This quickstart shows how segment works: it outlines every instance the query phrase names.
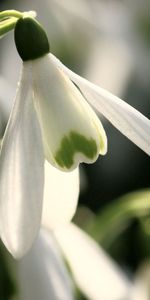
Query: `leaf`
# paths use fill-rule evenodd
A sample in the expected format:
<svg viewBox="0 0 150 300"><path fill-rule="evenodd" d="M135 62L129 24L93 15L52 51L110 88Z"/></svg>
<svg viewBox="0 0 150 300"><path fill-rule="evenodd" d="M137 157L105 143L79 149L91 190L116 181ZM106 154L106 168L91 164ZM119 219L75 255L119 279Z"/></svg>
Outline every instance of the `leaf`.
<svg viewBox="0 0 150 300"><path fill-rule="evenodd" d="M126 227L128 227L132 219L136 217L140 219L144 217L144 218L150 215L150 189L147 189L136 192L133 192L121 197L111 204L107 205L94 219L87 228L88 233L103 245L109 245L123 232Z"/></svg>

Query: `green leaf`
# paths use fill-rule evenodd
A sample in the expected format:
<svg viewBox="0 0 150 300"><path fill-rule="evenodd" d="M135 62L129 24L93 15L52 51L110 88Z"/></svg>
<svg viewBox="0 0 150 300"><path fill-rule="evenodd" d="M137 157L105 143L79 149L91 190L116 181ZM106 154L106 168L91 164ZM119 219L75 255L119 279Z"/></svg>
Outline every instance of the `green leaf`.
<svg viewBox="0 0 150 300"><path fill-rule="evenodd" d="M107 205L94 219L93 221L87 229L88 233L91 235L104 246L109 247L114 241L125 229L125 228L129 226L133 218L139 218L140 220L149 216L150 216L150 189L146 189L138 192L133 192L121 197L111 204Z"/></svg>

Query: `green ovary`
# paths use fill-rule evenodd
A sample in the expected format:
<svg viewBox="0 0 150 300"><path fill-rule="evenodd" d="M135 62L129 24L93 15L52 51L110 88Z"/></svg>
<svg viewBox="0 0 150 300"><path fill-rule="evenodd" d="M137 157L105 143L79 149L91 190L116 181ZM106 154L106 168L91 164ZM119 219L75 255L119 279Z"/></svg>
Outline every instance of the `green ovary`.
<svg viewBox="0 0 150 300"><path fill-rule="evenodd" d="M56 152L55 159L58 164L59 165L63 168L65 168L70 169L74 163L74 155L77 153L83 153L87 158L93 160L97 153L97 146L95 140L91 138L89 139L88 139L84 136L76 132L72 131L71 131L69 135L63 137L59 150Z"/></svg>

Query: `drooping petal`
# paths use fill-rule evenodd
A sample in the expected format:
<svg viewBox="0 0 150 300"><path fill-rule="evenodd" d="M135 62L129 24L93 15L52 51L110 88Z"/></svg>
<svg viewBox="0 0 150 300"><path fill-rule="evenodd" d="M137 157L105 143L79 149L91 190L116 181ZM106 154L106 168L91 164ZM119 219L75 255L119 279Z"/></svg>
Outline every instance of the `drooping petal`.
<svg viewBox="0 0 150 300"><path fill-rule="evenodd" d="M150 298L150 261L147 260L143 263L142 263L136 272L135 277L133 283L133 287L132 287L130 295L129 300L149 300Z"/></svg>
<svg viewBox="0 0 150 300"><path fill-rule="evenodd" d="M75 212L77 204L79 192L79 172L78 168L69 173L63 172L50 165L46 160L45 162L45 176L44 199L44 204L43 211L42 224L46 227L50 229L54 229L58 227L71 220Z"/></svg>
<svg viewBox="0 0 150 300"><path fill-rule="evenodd" d="M71 280L63 262L58 246L53 236L44 231L41 230L40 234L38 238L35 242L33 246L26 256L18 262L18 280L20 291L19 299L24 300L51 300L73 300L73 288Z"/></svg>
<svg viewBox="0 0 150 300"><path fill-rule="evenodd" d="M115 96L109 92L93 84L87 80L76 74L62 64L54 55L50 54L51 58L58 67L78 86L83 94L86 98L89 103L94 107L102 114L119 130L133 142L145 152L150 156L150 120L143 115L131 106L122 100Z"/></svg>
<svg viewBox="0 0 150 300"><path fill-rule="evenodd" d="M36 235L39 228L41 216L41 210L43 194L44 166L44 159L41 135L36 113L33 106L32 99L32 86L31 63L25 63L22 70L22 74L13 108L3 140L0 158L0 235L5 245L15 258L19 258L27 252L31 245Z"/></svg>
<svg viewBox="0 0 150 300"><path fill-rule="evenodd" d="M112 260L108 256L98 245L98 244L80 229L76 226L72 224L68 224L63 228L56 231L55 234L57 240L60 245L67 260L69 264L75 280L78 286L85 295L91 300L114 300L127 299L127 297L130 285L126 277Z"/></svg>
<svg viewBox="0 0 150 300"><path fill-rule="evenodd" d="M79 91L75 86L63 72L59 70L53 62L50 55L46 55L32 62L33 66L34 82L34 102L39 118L43 134L43 138L45 150L45 154L48 161L55 166L65 171L71 170L78 166L79 162L83 161L90 163L95 161L100 153L105 155L107 147L107 142L104 130L99 120L94 112L87 103Z"/></svg>

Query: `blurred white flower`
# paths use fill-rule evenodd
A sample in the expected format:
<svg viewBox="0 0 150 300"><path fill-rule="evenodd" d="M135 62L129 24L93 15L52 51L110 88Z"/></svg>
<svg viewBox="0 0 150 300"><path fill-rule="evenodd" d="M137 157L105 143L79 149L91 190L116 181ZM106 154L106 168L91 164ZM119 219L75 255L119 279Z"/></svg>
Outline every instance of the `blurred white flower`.
<svg viewBox="0 0 150 300"><path fill-rule="evenodd" d="M18 270L18 278L19 300L48 300L50 299L55 300L74 300L73 294L74 296L73 284L66 268L59 248L55 239L52 234L49 233L42 229L37 239L34 243L33 246L26 256L20 260L17 264Z"/></svg>
<svg viewBox="0 0 150 300"><path fill-rule="evenodd" d="M131 285L129 281L125 275L113 261L95 241L83 231L75 225L70 223L62 228L55 231L54 234L68 262L72 272L75 281L80 290L90 299L93 300L115 300L126 299L129 293Z"/></svg>
<svg viewBox="0 0 150 300"><path fill-rule="evenodd" d="M28 299L45 300L51 299L56 300L66 300L75 299L75 295L71 281L71 273L77 286L88 299L93 300L113 300L128 299L127 297L131 288L131 284L127 278L115 263L102 249L95 241L91 239L88 235L75 225L70 223L57 230L52 233L49 231L41 230L40 234L37 240L34 244L32 248L25 257L18 262L18 269L19 271L18 278L20 289L20 299L24 300ZM69 266L71 272L70 281L68 273L63 264L63 259L60 252L61 248L63 252L63 255Z"/></svg>
<svg viewBox="0 0 150 300"><path fill-rule="evenodd" d="M54 300L71 300L75 299L75 289L73 281L86 297L91 300L118 300L122 299L131 300L136 299L137 291L144 297L147 293L143 279L143 273L138 276L134 285L129 280L126 275L122 272L116 264L94 240L73 223L64 224L60 227L55 228L55 230L51 230L53 225L51 222L52 214L55 213L53 207L59 203L61 198L66 205L61 207L62 214L66 214L66 211L70 211L70 203L75 194L78 194L77 188L73 189L73 180L67 176L71 173L66 173L66 180L62 177L63 173L53 168L48 168L49 164L45 164L45 175L46 181L44 193L44 203L45 211L43 211L42 222L43 228L40 233L32 248L24 258L19 260L18 265L18 287L20 292L19 299L24 300L28 299L47 300L51 298ZM63 257L69 266L70 274L69 274L65 265L64 266ZM140 299L148 300L148 298L139 298ZM144 271L145 275L150 273ZM69 190L66 187L68 182ZM50 181L53 188L51 188Z"/></svg>

